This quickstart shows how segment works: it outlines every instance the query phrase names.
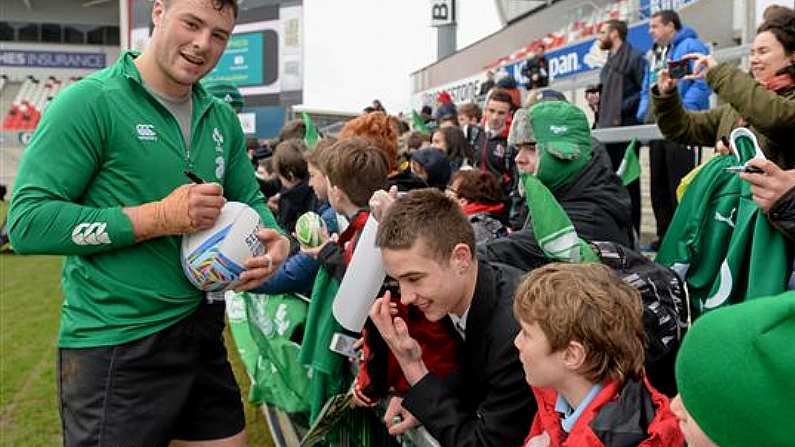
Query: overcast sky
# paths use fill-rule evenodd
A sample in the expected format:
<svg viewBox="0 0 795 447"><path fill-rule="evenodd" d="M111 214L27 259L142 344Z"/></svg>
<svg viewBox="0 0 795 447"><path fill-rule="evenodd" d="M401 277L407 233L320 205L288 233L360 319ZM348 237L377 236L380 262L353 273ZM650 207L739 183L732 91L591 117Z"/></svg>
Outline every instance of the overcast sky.
<svg viewBox="0 0 795 447"><path fill-rule="evenodd" d="M380 99L388 111L397 113L408 109L410 102L410 73L433 62L436 56L436 30L430 27L430 0L304 0L304 105L309 107L359 112L375 98ZM490 0L457 0L459 29L458 48L463 47L498 30L501 26L494 2Z"/></svg>

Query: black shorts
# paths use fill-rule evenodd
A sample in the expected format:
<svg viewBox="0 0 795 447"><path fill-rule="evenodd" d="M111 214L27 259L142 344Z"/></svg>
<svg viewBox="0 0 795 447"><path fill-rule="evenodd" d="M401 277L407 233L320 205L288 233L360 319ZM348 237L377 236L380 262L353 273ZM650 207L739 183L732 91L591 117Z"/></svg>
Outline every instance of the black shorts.
<svg viewBox="0 0 795 447"><path fill-rule="evenodd" d="M209 304L204 301L193 314L173 326L139 340L116 346L81 349L60 349L58 359L58 377L60 408L65 446L167 446L172 439L191 440L214 440L232 436L243 430L245 425L241 394L228 361L223 339L224 317L224 302Z"/></svg>

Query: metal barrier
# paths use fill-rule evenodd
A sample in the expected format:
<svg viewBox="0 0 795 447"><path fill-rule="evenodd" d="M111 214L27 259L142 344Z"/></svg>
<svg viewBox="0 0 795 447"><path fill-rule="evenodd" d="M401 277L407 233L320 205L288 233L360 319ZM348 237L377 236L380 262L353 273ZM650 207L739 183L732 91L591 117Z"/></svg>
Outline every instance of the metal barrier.
<svg viewBox="0 0 795 447"><path fill-rule="evenodd" d="M592 136L603 143L608 144L613 143L628 142L635 138L640 144L645 144L652 140L665 139L656 124L647 124L649 125L628 126L624 127L602 128L592 130Z"/></svg>
<svg viewBox="0 0 795 447"><path fill-rule="evenodd" d="M288 414L271 405L266 404L262 406L262 411L268 424L273 442L274 447L298 447L302 434ZM439 447L439 444L424 427L420 426L405 433L395 439L395 444L404 447ZM359 438L351 434L343 433L339 440L331 445L335 447L368 447L359 443ZM373 423L379 424L385 410L382 406L372 410L379 420ZM378 430L385 432L383 425L379 425ZM376 447L385 447L385 444L380 444ZM365 411L361 409L357 411Z"/></svg>

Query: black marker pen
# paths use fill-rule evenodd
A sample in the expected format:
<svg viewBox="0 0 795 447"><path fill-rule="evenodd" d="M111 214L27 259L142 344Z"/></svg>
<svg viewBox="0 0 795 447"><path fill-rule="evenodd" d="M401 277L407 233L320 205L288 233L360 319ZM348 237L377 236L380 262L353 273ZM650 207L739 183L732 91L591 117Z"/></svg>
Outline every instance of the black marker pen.
<svg viewBox="0 0 795 447"><path fill-rule="evenodd" d="M183 173L194 183L199 184L203 184L204 182L203 180L190 170L187 170Z"/></svg>

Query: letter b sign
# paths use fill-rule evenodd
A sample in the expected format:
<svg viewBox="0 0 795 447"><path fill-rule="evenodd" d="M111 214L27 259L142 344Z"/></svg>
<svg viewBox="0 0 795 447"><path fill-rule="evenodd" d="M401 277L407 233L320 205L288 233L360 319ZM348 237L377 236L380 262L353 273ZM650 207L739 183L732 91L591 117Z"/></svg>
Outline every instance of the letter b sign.
<svg viewBox="0 0 795 447"><path fill-rule="evenodd" d="M453 24L455 21L455 0L431 0L430 4L431 6L431 27L438 27Z"/></svg>

